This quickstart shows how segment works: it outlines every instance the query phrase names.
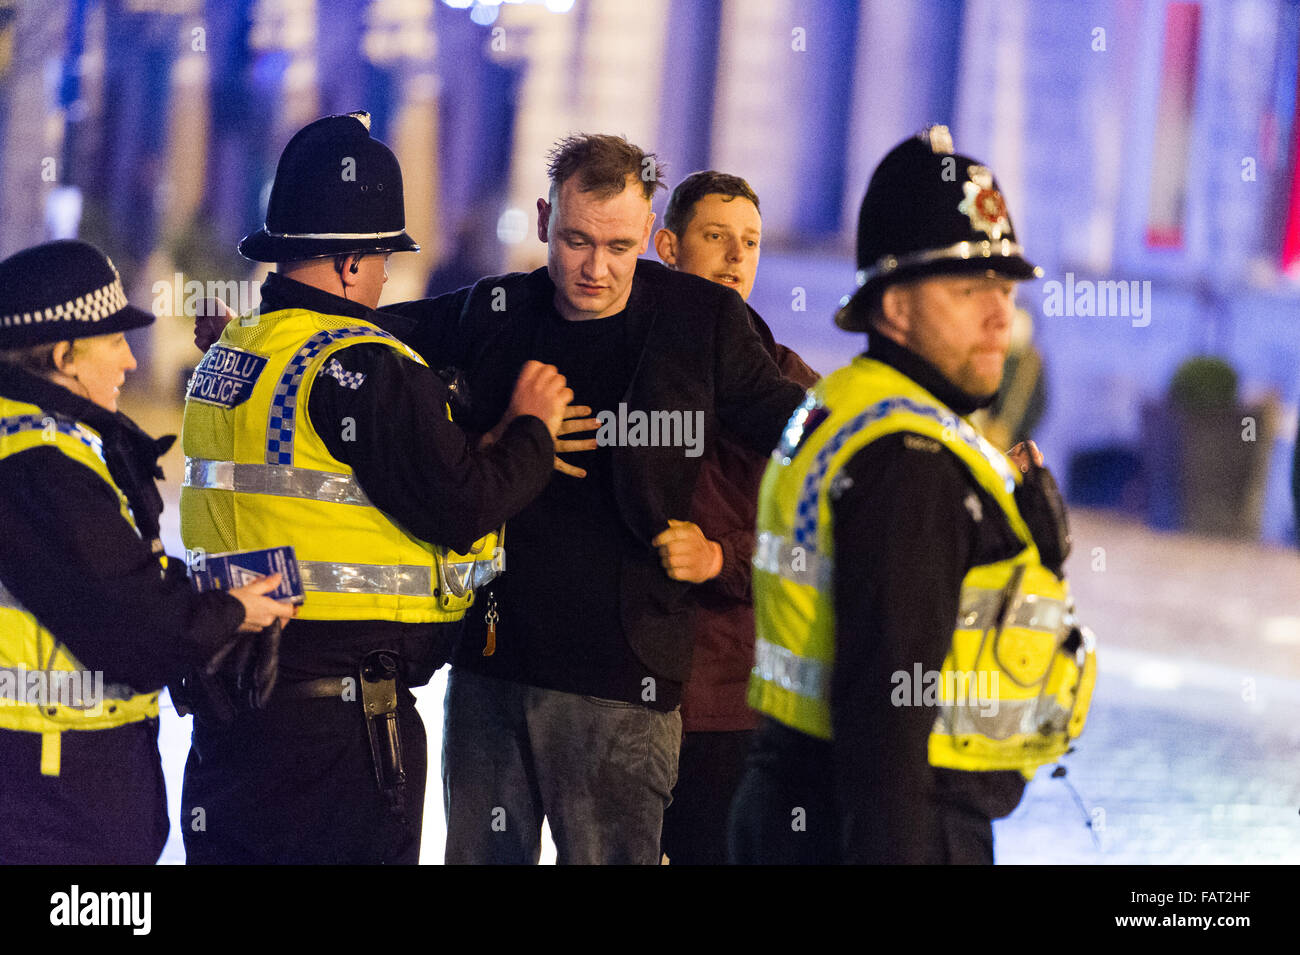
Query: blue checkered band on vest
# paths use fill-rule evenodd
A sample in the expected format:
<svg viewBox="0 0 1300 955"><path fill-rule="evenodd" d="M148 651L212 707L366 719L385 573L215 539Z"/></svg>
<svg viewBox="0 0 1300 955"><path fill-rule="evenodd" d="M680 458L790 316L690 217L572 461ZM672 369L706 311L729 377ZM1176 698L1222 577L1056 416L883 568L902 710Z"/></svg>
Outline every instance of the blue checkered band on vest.
<svg viewBox="0 0 1300 955"><path fill-rule="evenodd" d="M266 463L274 465L292 465L297 397L306 368L313 358L329 344L343 339L362 336L381 337L400 344L396 338L380 329L372 327L347 327L320 331L308 339L289 362L275 388L268 419L267 432Z"/></svg>
<svg viewBox="0 0 1300 955"><path fill-rule="evenodd" d="M803 482L796 508L794 542L811 553L816 550L819 491L832 458L855 433L895 412L904 411L932 419L973 449L985 457L1003 479L1009 493L1014 490L1015 482L1006 461L986 442L982 442L977 432L965 421L952 412L903 397L891 397L874 404L846 423L819 451Z"/></svg>
<svg viewBox="0 0 1300 955"><path fill-rule="evenodd" d="M20 415L10 417L0 418L0 437L6 437L29 431L44 431L51 426L56 431L74 438L89 448L102 462L104 458L101 438L79 423L62 416L52 415L39 416L31 415Z"/></svg>

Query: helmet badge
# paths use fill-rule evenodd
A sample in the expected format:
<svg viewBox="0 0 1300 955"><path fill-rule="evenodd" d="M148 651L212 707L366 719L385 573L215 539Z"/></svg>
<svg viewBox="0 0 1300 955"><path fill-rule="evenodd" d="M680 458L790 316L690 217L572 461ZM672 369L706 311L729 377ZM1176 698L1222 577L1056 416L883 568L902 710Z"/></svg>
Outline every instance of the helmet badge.
<svg viewBox="0 0 1300 955"><path fill-rule="evenodd" d="M968 169L969 180L963 184L964 198L956 209L969 218L973 230L983 231L993 240L999 240L1010 227L1005 202L1001 194L994 186L992 174L987 168L979 165L971 165Z"/></svg>

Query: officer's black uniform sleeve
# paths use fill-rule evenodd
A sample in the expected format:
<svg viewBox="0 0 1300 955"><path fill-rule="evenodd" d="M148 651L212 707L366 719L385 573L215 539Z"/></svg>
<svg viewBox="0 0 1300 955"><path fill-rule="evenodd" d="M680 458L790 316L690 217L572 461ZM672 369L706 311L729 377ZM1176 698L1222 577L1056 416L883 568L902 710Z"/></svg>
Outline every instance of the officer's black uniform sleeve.
<svg viewBox="0 0 1300 955"><path fill-rule="evenodd" d="M553 440L542 421L531 415L514 419L497 442L483 450L476 449L468 436L446 416L447 386L430 368L416 363L385 344L361 343L334 352L314 381L308 404L310 420L332 455L352 467L358 482L372 502L415 537L464 552L479 538L519 512L547 485L553 470Z"/></svg>
<svg viewBox="0 0 1300 955"><path fill-rule="evenodd" d="M933 774L928 762L928 738L937 712L933 706L920 706L922 685L911 695L917 672L938 674L949 647L959 606L960 587L974 547L975 527L963 503L969 490L959 461L936 442L896 433L871 443L848 462L843 472L852 482L832 503L835 564L836 657L831 692L836 797L842 811L845 861L856 863L910 863L930 861L938 836L930 803Z"/></svg>
<svg viewBox="0 0 1300 955"><path fill-rule="evenodd" d="M141 692L155 691L209 658L234 636L245 614L239 600L223 592L195 593L185 575L182 561L172 560L164 577L149 547L122 517L115 492L94 472L53 448L38 448L7 457L0 465L0 579L23 606L68 647L83 667L102 672L107 683L124 683Z"/></svg>
<svg viewBox="0 0 1300 955"><path fill-rule="evenodd" d="M469 338L459 333L461 319L472 287L465 288L430 299L417 300L384 306L381 311L383 327L421 355L430 366L436 369L451 366L462 366Z"/></svg>
<svg viewBox="0 0 1300 955"><path fill-rule="evenodd" d="M715 407L722 423L740 440L757 453L766 455L774 448L792 412L804 397L804 387L784 377L767 351L749 319L743 300L735 292L722 297L716 327Z"/></svg>

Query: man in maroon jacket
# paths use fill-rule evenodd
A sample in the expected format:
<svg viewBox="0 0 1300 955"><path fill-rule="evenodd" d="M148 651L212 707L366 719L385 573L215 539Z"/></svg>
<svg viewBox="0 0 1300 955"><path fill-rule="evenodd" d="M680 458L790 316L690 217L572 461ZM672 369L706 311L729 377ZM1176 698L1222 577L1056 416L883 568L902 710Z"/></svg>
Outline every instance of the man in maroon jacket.
<svg viewBox="0 0 1300 955"><path fill-rule="evenodd" d="M747 680L755 656L750 561L754 549L757 494L767 460L724 435L706 453L692 501L692 522L675 522L654 540L669 577L696 583L697 608L691 622L694 647L691 676L682 698L683 739L674 798L663 819L662 848L673 864L725 864L728 808L741 776L757 715L745 705ZM655 235L655 250L666 265L733 288L747 301L754 283L760 253L761 223L758 197L744 179L711 170L691 174L674 189L665 212L665 226ZM777 343L760 316L750 307L749 319L784 376L808 387L818 377L793 351Z"/></svg>

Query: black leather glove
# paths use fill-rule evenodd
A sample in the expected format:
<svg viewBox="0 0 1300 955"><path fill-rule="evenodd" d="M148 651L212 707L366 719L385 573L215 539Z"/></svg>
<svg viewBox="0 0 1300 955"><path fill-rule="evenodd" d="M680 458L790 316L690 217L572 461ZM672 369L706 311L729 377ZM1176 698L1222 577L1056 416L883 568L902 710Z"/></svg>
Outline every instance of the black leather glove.
<svg viewBox="0 0 1300 955"><path fill-rule="evenodd" d="M1049 470L1032 463L1014 494L1017 505L1037 545L1042 562L1059 577L1063 577L1063 566L1071 551L1072 543L1065 504L1058 487Z"/></svg>
<svg viewBox="0 0 1300 955"><path fill-rule="evenodd" d="M201 666L186 676L181 685L187 709L196 713L204 719L224 724L231 722L240 710L263 709L268 703L278 677L278 659L282 628L281 622L277 621L272 626L256 633L237 633Z"/></svg>
<svg viewBox="0 0 1300 955"><path fill-rule="evenodd" d="M214 666L233 676L239 706L254 710L264 708L269 700L278 675L278 657L282 631L282 624L278 620L271 626L253 634L242 634L243 638L235 647L231 663L222 668L222 662L232 649L228 647L210 661L207 669L210 674L215 673Z"/></svg>

